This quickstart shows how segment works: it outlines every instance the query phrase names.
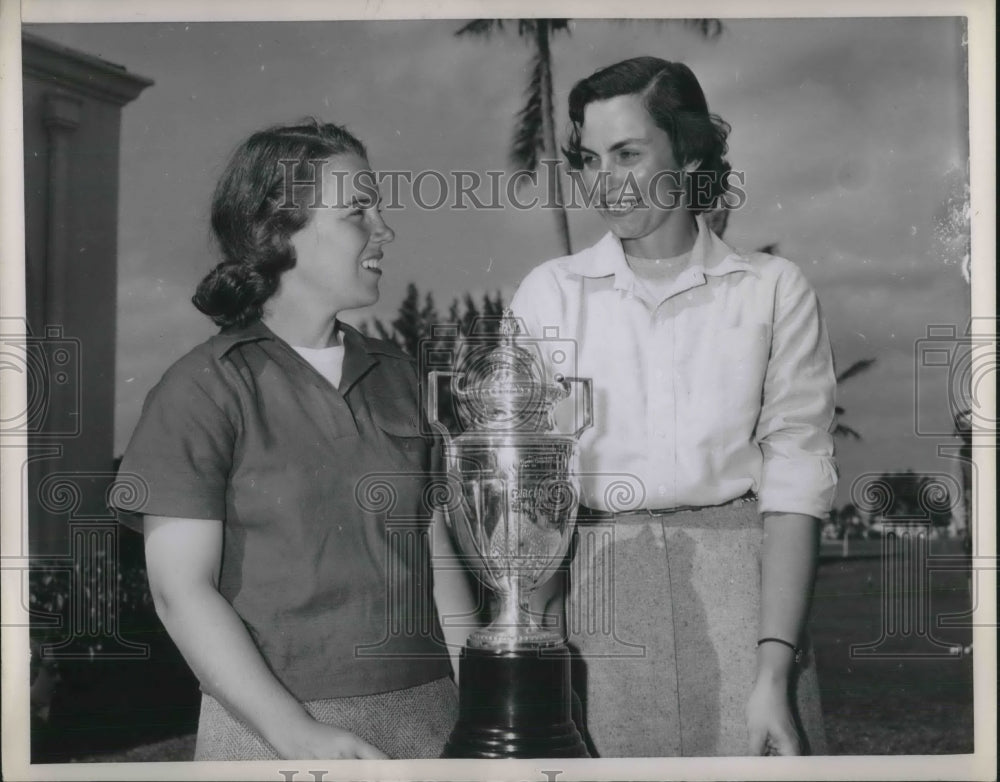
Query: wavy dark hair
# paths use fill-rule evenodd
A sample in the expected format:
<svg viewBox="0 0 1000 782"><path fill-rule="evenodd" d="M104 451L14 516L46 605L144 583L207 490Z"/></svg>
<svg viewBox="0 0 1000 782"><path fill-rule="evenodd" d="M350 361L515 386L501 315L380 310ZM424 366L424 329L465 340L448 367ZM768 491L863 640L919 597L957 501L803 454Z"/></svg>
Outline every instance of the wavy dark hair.
<svg viewBox="0 0 1000 782"><path fill-rule="evenodd" d="M705 172L699 177L687 177L688 182L699 189L696 200L689 191L689 209L696 214L712 208L729 188L728 177L731 167L725 157L728 150L727 138L731 129L728 123L709 111L706 99L696 76L685 64L643 55L608 66L581 80L572 89L569 96L569 116L571 127L568 143L563 152L573 169L582 169L581 140L585 108L589 103L624 95L640 95L643 103L656 125L666 132L671 142L674 159L680 167L694 160L701 161L694 172Z"/></svg>
<svg viewBox="0 0 1000 782"><path fill-rule="evenodd" d="M309 118L294 125L271 127L253 134L237 147L216 186L212 200L211 227L223 259L199 284L192 300L195 306L221 327L241 327L261 318L265 302L277 291L280 275L295 265L296 257L290 238L308 223L310 204L320 203L319 179L323 162L335 155L351 153L367 159L365 146L343 127Z"/></svg>

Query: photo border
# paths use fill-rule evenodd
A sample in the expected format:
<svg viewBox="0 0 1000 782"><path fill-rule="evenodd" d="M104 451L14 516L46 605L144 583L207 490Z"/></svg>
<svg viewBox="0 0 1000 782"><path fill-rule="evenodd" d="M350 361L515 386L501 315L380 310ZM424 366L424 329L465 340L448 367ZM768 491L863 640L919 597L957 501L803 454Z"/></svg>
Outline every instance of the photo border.
<svg viewBox="0 0 1000 782"><path fill-rule="evenodd" d="M558 767L558 780L663 779L991 779L996 774L996 571L980 571L980 600L974 629L975 751L974 755L849 757L799 758L710 758L473 761L332 761L328 762L29 764L27 627L2 627L3 778L9 779L287 779L280 771L297 770L296 779L314 779L309 770L327 769L324 779L470 779L550 780ZM507 17L645 18L663 16L660 3L635 0L626 8L599 2L546 2L522 0L471 3L454 0L422 4L396 0L365 4L359 15L354 4L301 0L287 1L276 8L263 0L201 2L184 0L131 3L126 0L26 0L20 6L13 0L0 0L0 82L3 156L0 160L0 316L24 317L24 231L20 24L24 23L265 21L345 18L364 19ZM968 53L972 226L972 316L991 318L996 311L995 178L995 6L985 0L900 2L895 0L849 0L838 3L722 0L686 1L670 3L672 17L709 16L721 18L787 18L905 16L968 16ZM1 442L0 447L1 511L0 552L20 552L23 443ZM985 431L973 433L974 460L979 475L995 476L996 444ZM0 410L21 410L27 395L23 384L5 379ZM980 519L979 554L996 556L996 525ZM979 508L996 508L995 485L977 486ZM19 590L3 589L3 616L17 609ZM995 409L995 384L988 402Z"/></svg>

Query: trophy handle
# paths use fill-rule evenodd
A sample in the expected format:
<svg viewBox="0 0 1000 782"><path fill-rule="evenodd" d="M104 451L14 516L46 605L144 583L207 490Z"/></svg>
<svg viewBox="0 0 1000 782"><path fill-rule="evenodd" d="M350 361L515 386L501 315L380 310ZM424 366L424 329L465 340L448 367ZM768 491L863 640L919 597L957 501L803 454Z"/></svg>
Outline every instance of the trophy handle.
<svg viewBox="0 0 1000 782"><path fill-rule="evenodd" d="M439 379L443 377L451 378L453 383L456 376L456 372L439 370L432 370L428 375L427 415L429 424L437 433L441 435L446 445L451 445L452 437L447 427L439 419Z"/></svg>
<svg viewBox="0 0 1000 782"><path fill-rule="evenodd" d="M592 378L569 377L557 375L555 380L567 387L571 383L580 383L582 387L584 410L584 418L583 422L576 430L573 434L573 438L578 438L583 432L593 426L593 399Z"/></svg>

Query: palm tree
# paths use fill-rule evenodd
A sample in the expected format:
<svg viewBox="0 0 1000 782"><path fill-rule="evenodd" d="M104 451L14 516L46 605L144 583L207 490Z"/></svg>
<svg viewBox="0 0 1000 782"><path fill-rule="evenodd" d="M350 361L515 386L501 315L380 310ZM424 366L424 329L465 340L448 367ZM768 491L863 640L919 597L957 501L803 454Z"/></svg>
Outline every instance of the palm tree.
<svg viewBox="0 0 1000 782"><path fill-rule="evenodd" d="M569 19L518 19L517 24L518 36L532 41L531 72L524 106L520 109L509 154L509 162L515 170L527 170L537 175L540 160L558 160L555 137L552 89L552 68L550 43L554 34L561 32L569 33ZM555 205L553 212L564 255L572 253L567 217L563 202L561 181L556 171L547 176L547 203ZM488 37L495 31L503 31L504 19L476 19L456 31L455 36L471 35Z"/></svg>
<svg viewBox="0 0 1000 782"><path fill-rule="evenodd" d="M568 36L571 31L568 19L476 19L466 24L456 31L455 36L473 35L487 38L494 32L504 30L505 23L517 23L517 35L532 42L531 77L528 84L525 103L518 113L509 156L510 163L515 170L526 170L536 175L541 161L558 161L552 89L552 71L551 40L556 33L565 32ZM567 216L563 198L561 181L557 169L553 168L546 177L547 197L546 203L552 206L562 250L567 255L572 252ZM707 40L713 40L721 34L724 25L717 19L663 20L678 23L696 31Z"/></svg>

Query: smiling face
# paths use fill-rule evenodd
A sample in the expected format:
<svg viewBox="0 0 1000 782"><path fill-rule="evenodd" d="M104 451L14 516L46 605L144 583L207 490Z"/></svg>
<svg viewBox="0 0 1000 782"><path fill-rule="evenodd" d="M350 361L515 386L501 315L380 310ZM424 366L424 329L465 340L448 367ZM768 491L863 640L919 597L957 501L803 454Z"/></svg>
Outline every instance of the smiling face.
<svg viewBox="0 0 1000 782"><path fill-rule="evenodd" d="M382 218L376 179L365 159L352 153L335 156L326 161L322 181L322 206L309 209L309 221L289 239L296 253L295 266L282 274L280 283L283 293L292 295L306 307L311 301L335 314L373 304L378 300L383 245L393 240L394 234Z"/></svg>
<svg viewBox="0 0 1000 782"><path fill-rule="evenodd" d="M681 180L680 167L674 157L670 138L666 132L657 126L643 104L640 96L631 94L592 102L586 105L581 131L580 152L585 184L589 191L597 185L598 210L614 234L623 240L635 240L651 236L668 223L675 214L691 220L685 211L680 191Z"/></svg>

